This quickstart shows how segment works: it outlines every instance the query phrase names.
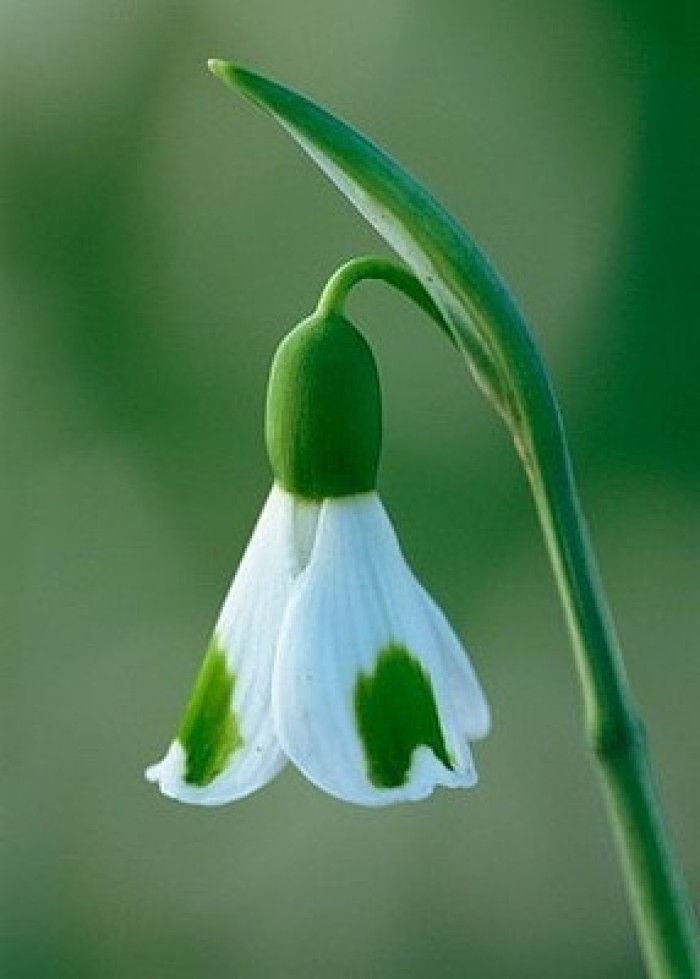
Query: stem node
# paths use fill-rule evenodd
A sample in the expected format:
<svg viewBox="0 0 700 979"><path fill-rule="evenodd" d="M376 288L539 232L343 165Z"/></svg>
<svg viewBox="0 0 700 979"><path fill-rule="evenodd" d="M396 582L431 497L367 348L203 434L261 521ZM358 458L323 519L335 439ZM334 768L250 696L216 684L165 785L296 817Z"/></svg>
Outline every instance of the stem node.
<svg viewBox="0 0 700 979"><path fill-rule="evenodd" d="M621 720L606 720L590 725L588 732L588 744L594 755L604 764L609 761L638 753L644 753L647 749L647 739L645 726L638 715L631 713Z"/></svg>

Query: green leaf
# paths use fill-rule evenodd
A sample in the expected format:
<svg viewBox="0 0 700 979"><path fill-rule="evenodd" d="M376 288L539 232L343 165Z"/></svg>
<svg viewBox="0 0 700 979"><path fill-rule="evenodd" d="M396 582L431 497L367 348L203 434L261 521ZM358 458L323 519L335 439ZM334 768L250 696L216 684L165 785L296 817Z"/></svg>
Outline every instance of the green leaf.
<svg viewBox="0 0 700 979"><path fill-rule="evenodd" d="M424 187L385 153L357 131L305 97L273 81L224 61L209 62L211 71L232 88L273 116L408 265L438 307L456 345L462 350L480 385L510 425L515 437L522 436L520 401L527 398L532 369L546 382L542 367L524 320L507 289L476 244ZM513 364L524 364L523 372L513 368Z"/></svg>

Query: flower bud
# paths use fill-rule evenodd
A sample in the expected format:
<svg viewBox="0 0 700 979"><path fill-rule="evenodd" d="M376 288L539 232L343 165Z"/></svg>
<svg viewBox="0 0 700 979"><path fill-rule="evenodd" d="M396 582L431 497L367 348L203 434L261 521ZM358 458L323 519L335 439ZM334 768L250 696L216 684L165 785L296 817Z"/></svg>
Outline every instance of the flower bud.
<svg viewBox="0 0 700 979"><path fill-rule="evenodd" d="M362 335L347 319L335 312L318 313L301 323L283 340L274 357L268 386L265 431L269 458L277 484L296 496L316 501L374 491L381 443L381 397L377 369L371 349Z"/></svg>

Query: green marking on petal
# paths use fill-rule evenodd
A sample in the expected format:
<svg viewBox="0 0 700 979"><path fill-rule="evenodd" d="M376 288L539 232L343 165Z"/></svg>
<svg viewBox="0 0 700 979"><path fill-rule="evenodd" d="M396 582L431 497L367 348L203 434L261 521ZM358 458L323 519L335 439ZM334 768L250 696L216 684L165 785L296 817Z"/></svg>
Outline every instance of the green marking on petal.
<svg viewBox="0 0 700 979"><path fill-rule="evenodd" d="M452 767L445 745L430 678L416 659L402 645L392 644L380 652L374 674L359 674L354 693L354 705L357 724L365 752L369 779L377 788L396 788L406 783L414 750L421 745L427 746L446 767Z"/></svg>
<svg viewBox="0 0 700 979"><path fill-rule="evenodd" d="M222 772L229 758L243 742L231 704L235 677L228 671L225 656L214 636L208 649L184 714L177 737L184 749L186 758L184 779L188 784L204 787Z"/></svg>

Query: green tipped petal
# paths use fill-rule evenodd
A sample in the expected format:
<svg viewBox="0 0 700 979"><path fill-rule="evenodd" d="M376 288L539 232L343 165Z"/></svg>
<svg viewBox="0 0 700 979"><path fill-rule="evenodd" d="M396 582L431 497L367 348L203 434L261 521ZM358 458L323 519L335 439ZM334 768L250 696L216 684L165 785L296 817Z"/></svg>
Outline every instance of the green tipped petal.
<svg viewBox="0 0 700 979"><path fill-rule="evenodd" d="M395 788L405 784L411 766L414 750L420 746L427 746L447 768L453 769L445 745L430 679L417 660L402 645L389 645L379 655L374 672L370 675L360 673L355 690L354 703L357 723L367 760L368 775L371 783L380 788Z"/></svg>
<svg viewBox="0 0 700 979"><path fill-rule="evenodd" d="M231 707L234 678L228 671L224 654L214 637L208 649L189 702L186 708L177 737L185 752L185 766L184 781L191 785L206 786L223 771L229 758L244 743Z"/></svg>
<svg viewBox="0 0 700 979"><path fill-rule="evenodd" d="M381 400L378 375L373 355L363 335L344 316L332 312L314 315L296 327L282 342L273 361L268 389L266 415L266 438L269 457L276 481L295 496L313 500L354 495L372 491L375 486L381 442Z"/></svg>
<svg viewBox="0 0 700 979"><path fill-rule="evenodd" d="M427 798L437 786L470 787L477 779L469 744L474 730L484 733L489 711L468 659L457 638L407 567L389 519L375 493L358 497L323 501L312 555L287 610L280 634L272 684L272 707L279 742L287 757L318 787L340 799L367 807Z"/></svg>

